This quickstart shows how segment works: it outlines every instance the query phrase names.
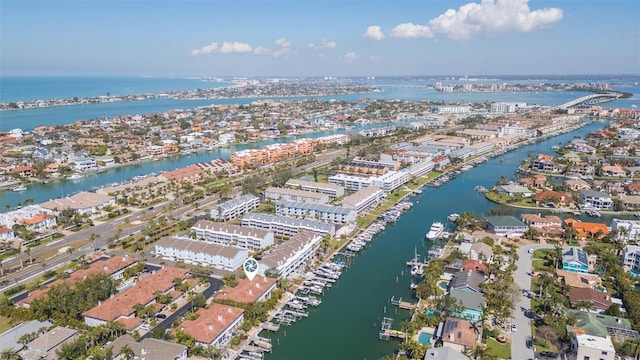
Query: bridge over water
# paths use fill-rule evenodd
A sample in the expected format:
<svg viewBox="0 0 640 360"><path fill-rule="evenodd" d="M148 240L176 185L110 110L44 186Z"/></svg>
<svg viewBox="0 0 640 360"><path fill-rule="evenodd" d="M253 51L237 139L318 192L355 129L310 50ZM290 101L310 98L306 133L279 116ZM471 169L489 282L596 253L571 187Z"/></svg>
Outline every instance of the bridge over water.
<svg viewBox="0 0 640 360"><path fill-rule="evenodd" d="M608 92L606 93L590 94L568 102L558 106L558 108L563 109L567 109L573 107L585 105L590 105L617 100L623 96L623 93L617 92Z"/></svg>

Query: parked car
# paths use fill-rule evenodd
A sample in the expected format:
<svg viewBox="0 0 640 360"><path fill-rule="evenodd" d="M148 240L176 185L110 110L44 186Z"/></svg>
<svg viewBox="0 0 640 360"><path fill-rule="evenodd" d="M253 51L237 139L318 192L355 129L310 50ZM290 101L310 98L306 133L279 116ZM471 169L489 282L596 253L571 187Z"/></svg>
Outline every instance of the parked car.
<svg viewBox="0 0 640 360"><path fill-rule="evenodd" d="M166 319L167 317L167 315L160 313L158 314L156 314L156 318L161 319Z"/></svg>
<svg viewBox="0 0 640 360"><path fill-rule="evenodd" d="M511 325L511 331L513 332L517 332L517 327L515 323Z"/></svg>

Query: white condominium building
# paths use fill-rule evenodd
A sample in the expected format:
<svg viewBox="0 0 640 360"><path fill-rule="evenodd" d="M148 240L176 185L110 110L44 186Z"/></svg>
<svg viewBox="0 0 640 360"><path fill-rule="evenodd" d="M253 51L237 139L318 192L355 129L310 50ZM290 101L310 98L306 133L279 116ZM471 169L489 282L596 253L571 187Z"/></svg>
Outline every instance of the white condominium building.
<svg viewBox="0 0 640 360"><path fill-rule="evenodd" d="M285 278L290 276L297 270L311 263L315 253L319 247L322 237L317 234L306 232L301 232L291 237L289 240L277 245L270 251L264 255L259 263L259 272L262 276L267 269L275 269L278 273L280 277ZM303 268L301 272L305 271Z"/></svg>
<svg viewBox="0 0 640 360"><path fill-rule="evenodd" d="M308 231L324 235L336 236L335 235L337 225L332 223L328 223L315 220L293 218L284 216L259 213L248 213L242 218L241 222L242 226L271 231L278 235L291 236L303 231Z"/></svg>
<svg viewBox="0 0 640 360"><path fill-rule="evenodd" d="M230 220L240 215L257 208L260 204L259 198L253 195L247 194L226 202L216 207L211 210L211 218L215 220Z"/></svg>
<svg viewBox="0 0 640 360"><path fill-rule="evenodd" d="M177 237L163 237L155 243L155 251L157 256L199 264L203 264L232 271L239 268L248 257L248 250L232 246L227 246L208 243L203 241Z"/></svg>
<svg viewBox="0 0 640 360"><path fill-rule="evenodd" d="M269 231L230 224L204 220L200 220L190 229L195 233L197 238L210 243L229 246L230 245L237 246L246 249L257 251L273 245L274 241L274 233Z"/></svg>
<svg viewBox="0 0 640 360"><path fill-rule="evenodd" d="M381 189L374 186L370 186L351 195L345 198L342 203L343 207L351 208L355 209L357 214L360 215L366 211L376 207L385 200L386 196L385 192Z"/></svg>
<svg viewBox="0 0 640 360"><path fill-rule="evenodd" d="M285 201L280 201L276 203L276 213L281 215L292 216L307 218L311 218L338 223L355 223L357 215L355 209L351 208L340 207L327 205Z"/></svg>
<svg viewBox="0 0 640 360"><path fill-rule="evenodd" d="M401 186L409 181L409 173L402 171L390 171L385 174L377 177L365 177L342 174L337 174L329 177L329 182L333 184L339 185L353 191L358 191L370 186L376 186L388 193Z"/></svg>
<svg viewBox="0 0 640 360"><path fill-rule="evenodd" d="M279 200L296 201L319 204L326 204L329 200L328 195L320 193L303 190L288 188L269 187L263 192L265 200L273 200L275 201Z"/></svg>
<svg viewBox="0 0 640 360"><path fill-rule="evenodd" d="M338 198L344 196L344 187L335 184L327 183L323 183L303 180L297 179L289 179L285 185L286 188L296 189L315 192L325 194L331 199Z"/></svg>

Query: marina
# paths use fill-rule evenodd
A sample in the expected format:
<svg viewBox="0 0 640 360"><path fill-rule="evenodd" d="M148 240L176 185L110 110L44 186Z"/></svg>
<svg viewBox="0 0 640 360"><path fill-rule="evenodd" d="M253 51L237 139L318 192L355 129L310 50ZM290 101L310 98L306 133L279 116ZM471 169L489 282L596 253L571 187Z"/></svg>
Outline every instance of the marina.
<svg viewBox="0 0 640 360"><path fill-rule="evenodd" d="M392 297L408 302L417 302L410 286L413 278L406 260L418 255L417 263L424 263L425 259L438 256L443 250L437 242L424 241L425 219L445 219L449 214L471 211L477 214L484 214L496 205L482 196L474 195L473 187L477 185L489 188L503 175L511 175L529 151L538 152L549 151L551 146L606 126L602 123L592 123L572 132L537 143L531 144L504 154L504 161L494 158L461 174L440 188L427 188L422 194L409 196L414 206L398 218L394 225L381 232L367 245L365 250L350 258L348 268L344 268L339 281L321 296L322 305L314 309L307 308L310 316L300 321L291 322L285 336L284 331L262 335L273 339L275 345L272 353L266 355L266 359L289 359L299 357L300 353L313 354L318 358L380 358L394 353L398 345L393 341L370 341L374 339L402 338L399 324L410 316L409 311L389 303ZM325 346L337 338L349 338L349 345L339 347ZM466 200L464 205L451 201L451 193ZM361 301L362 294L366 294L368 301ZM345 320L345 308L350 316ZM415 278L412 284L417 285Z"/></svg>

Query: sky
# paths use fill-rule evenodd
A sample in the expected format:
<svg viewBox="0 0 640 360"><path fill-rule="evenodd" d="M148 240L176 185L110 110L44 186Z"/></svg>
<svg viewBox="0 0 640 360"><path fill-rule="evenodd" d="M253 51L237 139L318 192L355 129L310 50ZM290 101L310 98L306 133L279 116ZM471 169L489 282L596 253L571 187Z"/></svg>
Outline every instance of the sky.
<svg viewBox="0 0 640 360"><path fill-rule="evenodd" d="M636 0L487 0L467 1L445 0L158 0L0 0L0 76L367 76L404 75L504 75L640 74L640 1Z"/></svg>

